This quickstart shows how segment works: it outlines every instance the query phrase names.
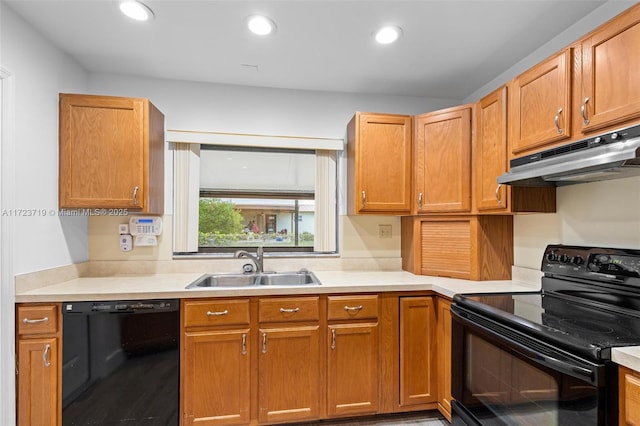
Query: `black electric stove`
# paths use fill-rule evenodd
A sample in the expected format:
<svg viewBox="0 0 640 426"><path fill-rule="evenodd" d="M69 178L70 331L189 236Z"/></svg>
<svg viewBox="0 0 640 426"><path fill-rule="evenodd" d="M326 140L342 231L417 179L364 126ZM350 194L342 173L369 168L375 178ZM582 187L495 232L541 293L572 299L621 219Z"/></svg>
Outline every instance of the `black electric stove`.
<svg viewBox="0 0 640 426"><path fill-rule="evenodd" d="M542 265L542 291L534 293L456 295L453 300L459 305L501 321L507 322L515 328L594 360L610 360L612 347L640 345L640 251L620 249L589 248L572 246L550 245L546 249Z"/></svg>
<svg viewBox="0 0 640 426"><path fill-rule="evenodd" d="M452 307L452 384L454 424L477 425L539 425L602 425L617 424L617 365L611 361L612 348L627 346L640 346L640 250L552 245L545 250L541 268L543 273L541 291L526 293L504 293L455 295Z"/></svg>

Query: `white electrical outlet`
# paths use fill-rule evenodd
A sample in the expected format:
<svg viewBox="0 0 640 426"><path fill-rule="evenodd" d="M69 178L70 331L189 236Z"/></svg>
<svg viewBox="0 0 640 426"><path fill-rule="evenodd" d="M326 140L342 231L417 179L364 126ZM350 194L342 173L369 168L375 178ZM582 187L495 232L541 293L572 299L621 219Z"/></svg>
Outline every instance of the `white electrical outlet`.
<svg viewBox="0 0 640 426"><path fill-rule="evenodd" d="M379 238L392 238L392 225L388 224L380 224L379 227Z"/></svg>

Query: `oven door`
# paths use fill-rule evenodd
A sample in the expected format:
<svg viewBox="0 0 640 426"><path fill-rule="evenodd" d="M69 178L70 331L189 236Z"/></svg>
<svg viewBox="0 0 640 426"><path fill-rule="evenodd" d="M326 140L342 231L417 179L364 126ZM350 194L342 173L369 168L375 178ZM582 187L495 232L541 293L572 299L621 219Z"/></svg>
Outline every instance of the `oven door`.
<svg viewBox="0 0 640 426"><path fill-rule="evenodd" d="M452 395L456 401L454 408L454 424L481 425L594 425L617 424L617 395L615 364L611 363L598 364L576 357L499 323L492 319L480 316L460 306L453 304L452 312Z"/></svg>

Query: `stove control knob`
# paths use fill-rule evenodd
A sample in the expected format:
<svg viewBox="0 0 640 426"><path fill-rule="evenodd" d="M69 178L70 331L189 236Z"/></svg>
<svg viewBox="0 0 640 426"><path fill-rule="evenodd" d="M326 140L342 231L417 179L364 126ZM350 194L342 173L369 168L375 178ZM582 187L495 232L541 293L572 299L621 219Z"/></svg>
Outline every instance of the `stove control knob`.
<svg viewBox="0 0 640 426"><path fill-rule="evenodd" d="M610 136L611 139L613 140L617 140L621 138L621 135L619 133L615 132L613 132Z"/></svg>
<svg viewBox="0 0 640 426"><path fill-rule="evenodd" d="M571 263L575 265L581 265L584 263L584 259L580 256L579 255L571 258Z"/></svg>
<svg viewBox="0 0 640 426"><path fill-rule="evenodd" d="M595 144L599 144L602 143L602 137L599 136L595 138L594 141Z"/></svg>
<svg viewBox="0 0 640 426"><path fill-rule="evenodd" d="M558 260L558 256L553 252L549 252L546 257L546 258L549 262L553 262Z"/></svg>
<svg viewBox="0 0 640 426"><path fill-rule="evenodd" d="M567 254L564 254L560 255L559 259L561 263L569 263L569 256L565 255Z"/></svg>

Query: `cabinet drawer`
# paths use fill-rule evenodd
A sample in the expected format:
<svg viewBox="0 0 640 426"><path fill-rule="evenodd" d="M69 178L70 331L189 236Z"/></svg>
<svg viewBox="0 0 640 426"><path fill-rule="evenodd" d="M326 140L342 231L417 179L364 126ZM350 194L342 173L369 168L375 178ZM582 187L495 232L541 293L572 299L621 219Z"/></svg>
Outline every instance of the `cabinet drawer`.
<svg viewBox="0 0 640 426"><path fill-rule="evenodd" d="M247 325L250 321L249 299L243 300L226 300L204 301L190 301L184 303L184 327L203 326L232 325Z"/></svg>
<svg viewBox="0 0 640 426"><path fill-rule="evenodd" d="M375 319L378 315L378 295L362 295L360 296L328 296L328 320L361 319Z"/></svg>
<svg viewBox="0 0 640 426"><path fill-rule="evenodd" d="M319 319L319 297L296 297L294 298L265 298L259 300L259 322L302 321L315 321Z"/></svg>
<svg viewBox="0 0 640 426"><path fill-rule="evenodd" d="M58 305L37 305L35 306L19 306L17 310L18 333L21 335L28 335L50 333L56 333L58 329Z"/></svg>

